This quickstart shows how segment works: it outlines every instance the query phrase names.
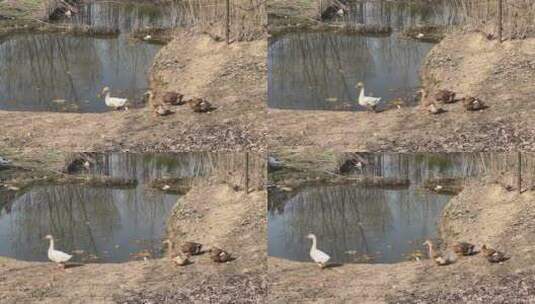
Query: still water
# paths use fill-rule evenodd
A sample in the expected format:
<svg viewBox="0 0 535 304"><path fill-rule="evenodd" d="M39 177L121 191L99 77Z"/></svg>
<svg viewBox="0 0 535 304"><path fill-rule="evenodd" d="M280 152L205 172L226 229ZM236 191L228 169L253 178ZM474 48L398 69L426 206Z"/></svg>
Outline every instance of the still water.
<svg viewBox="0 0 535 304"><path fill-rule="evenodd" d="M415 93L420 84L419 72L423 59L434 44L399 38L395 35L388 37L369 37L328 33L293 33L276 38L270 42L268 58L268 105L273 108L315 110L336 110L355 111L364 110L357 102L359 91L356 87L357 82L364 82L367 96L381 97L385 105L393 100L402 99L409 105L417 104Z"/></svg>
<svg viewBox="0 0 535 304"><path fill-rule="evenodd" d="M127 4L107 1L90 3L71 19L61 20L60 22L88 25L94 27L120 30L118 37L103 38L74 36L72 35L32 33L15 35L6 40L0 42L0 109L5 110L30 111L85 112L102 112L110 110L104 105L104 100L99 94L106 85L112 89L112 96L125 97L131 101L131 107L142 106L141 102L142 96L148 87L148 74L154 58L161 46L131 39L129 34L134 30L150 27L167 28L181 25L178 6L165 7L146 4Z"/></svg>
<svg viewBox="0 0 535 304"><path fill-rule="evenodd" d="M150 258L161 256L161 239L165 237L166 221L179 196L156 190L150 187L150 183L158 178L196 177L209 175L218 162L225 162L233 155L208 153L179 153L131 154L125 153L97 154L89 153L84 155L91 164L90 170L78 173L102 175L138 180L137 186L129 188L99 188L82 185L47 185L34 187L20 196L11 196L0 197L0 256L8 256L23 260L47 261L48 242L41 239L47 234L52 234L57 240L57 248L69 253L81 253L75 256L75 260L89 262L122 262L150 254Z"/></svg>
<svg viewBox="0 0 535 304"><path fill-rule="evenodd" d="M269 255L299 261L310 261L309 253L311 241L305 238L308 233L314 233L318 239L318 248L330 255L333 262L344 263L393 263L407 260L411 254L422 249L422 244L427 237L433 239L438 237L437 221L450 196L410 189L390 189L366 188L344 185L307 188L285 202L282 208L271 208L268 217L268 247Z"/></svg>
<svg viewBox="0 0 535 304"><path fill-rule="evenodd" d="M0 212L0 255L31 261L47 261L48 241L41 239L50 232L56 239L56 248L69 253L80 252L73 260L89 262L120 262L134 259L136 254L147 251L152 258L160 255L161 239L165 234L165 223L170 211L177 202L178 196L148 190L141 186L130 189L93 188L79 185L53 185L36 187L15 200L4 205Z"/></svg>
<svg viewBox="0 0 535 304"><path fill-rule="evenodd" d="M148 88L148 71L160 46L128 40L125 36L109 39L69 36L58 34L20 34L0 44L0 110L35 111L90 112L102 112L108 110L100 94L105 86L112 88L112 95L128 98L135 104L140 104L143 92Z"/></svg>
<svg viewBox="0 0 535 304"><path fill-rule="evenodd" d="M346 35L338 33L292 33L270 39L268 55L268 104L272 108L310 110L361 111L365 109L357 104L357 99L360 92L356 87L357 82L364 82L367 96L381 97L383 103L379 108L389 107L393 101L407 106L416 105L420 99L415 95L420 85L420 70L423 60L434 44L401 37L401 31L414 26L451 26L461 22L460 5L457 1L444 0L434 1L349 1L350 10L344 16L337 16L331 21L344 23L389 26L395 31L390 37L367 37L359 35Z"/></svg>
<svg viewBox="0 0 535 304"><path fill-rule="evenodd" d="M293 193L273 191L269 193L268 234L268 247L269 255L298 261L310 261L309 253L311 241L305 238L308 233L314 233L318 238L318 248L329 254L336 263L392 263L409 260L418 252L423 253L422 243L427 239L439 239L438 223L443 209L452 196L424 190L423 186L427 180L447 178L471 178L488 174L490 170L501 172L514 167L515 155L486 153L413 153L409 154L391 153L347 153L350 157L362 165L344 173L350 175L358 175L410 181L410 185L402 188L368 187L353 185L324 185L310 186ZM524 157L525 162L530 162L531 157Z"/></svg>

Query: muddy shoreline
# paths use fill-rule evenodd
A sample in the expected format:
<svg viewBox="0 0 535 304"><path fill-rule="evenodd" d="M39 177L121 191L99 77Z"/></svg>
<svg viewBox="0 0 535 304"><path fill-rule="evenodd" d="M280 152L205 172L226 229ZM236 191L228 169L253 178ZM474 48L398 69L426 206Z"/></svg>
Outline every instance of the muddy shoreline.
<svg viewBox="0 0 535 304"><path fill-rule="evenodd" d="M179 152L196 151L266 151L265 103L267 98L267 83L265 55L267 44L263 39L248 41L235 41L229 47L223 41L217 41L210 35L194 29L156 30L150 43L158 42L171 45L163 47L154 59L149 75L150 88L154 97L153 102L143 108L133 108L126 112L82 113L41 112L27 111L0 111L1 128L7 131L0 134L0 151L8 157L20 154L38 159L44 154L63 152L105 151L132 151L136 152L159 151ZM174 114L163 117L157 116L155 107L162 103L162 96L170 91L182 93L188 98L201 98L210 102L215 110L208 113L195 113L187 106L164 106ZM67 35L76 34L94 36L106 34L97 29L81 27L47 27L36 21L38 25L16 26L14 31L22 34L43 31L57 31ZM143 38L146 31L138 31L131 34L134 39ZM62 129L52 136L47 131L56 130L58 125L63 125ZM21 17L15 23L29 21ZM44 146L52 151L42 151Z"/></svg>
<svg viewBox="0 0 535 304"><path fill-rule="evenodd" d="M510 260L501 265L490 265L482 256L464 257L453 265L442 267L436 266L430 259L392 264L348 264L330 269L322 270L312 263L290 261L272 257L268 257L269 302L274 303L341 303L356 301L362 303L451 303L451 301L477 303L505 303L507 299L514 298L517 303L526 303L533 297L533 290L525 284L516 284L512 282L533 282L535 268L531 265L535 259L530 241L533 237L534 219L524 214L534 206L530 199L535 193L531 191L520 194L516 192L508 192L503 186L495 181L486 179L469 181L460 193L451 199L444 209L441 223L442 237L446 243L462 240L479 244L486 243L513 256ZM291 276L284 275L292 272Z"/></svg>
<svg viewBox="0 0 535 304"><path fill-rule="evenodd" d="M92 151L132 151L136 152L159 151L174 152L201 151L265 151L267 128L265 124L266 74L265 51L267 47L266 41L236 42L228 46L223 42L215 42L208 35L187 31L179 31L173 34L174 39L156 57L150 74L151 86L157 104L167 91L177 91L187 96L207 99L217 109L209 113L194 113L187 105L170 107L175 114L164 117L155 116L151 105L138 109L100 113L72 113L0 111L3 132L0 136L0 150L7 157L17 154L38 158L40 153L49 154L41 148L47 147L53 151L77 152ZM48 130L57 129L57 125L64 126L52 136ZM201 70L199 63L206 65Z"/></svg>
<svg viewBox="0 0 535 304"><path fill-rule="evenodd" d="M5 303L90 303L144 303L156 301L160 303L193 302L203 302L232 303L236 299L240 299L242 303L263 303L267 293L265 279L266 264L265 259L266 249L263 240L265 233L265 192L260 191L247 194L234 191L231 187L223 184L213 184L204 182L194 186L191 191L179 200L175 208L176 214L181 214L179 222L173 214L169 218L170 231L182 233L169 235L178 242L184 239L202 241L207 247L216 245L229 251L237 258L233 261L223 264L212 263L208 254L195 257L193 264L183 267L174 266L167 258L153 259L115 264L89 264L59 272L52 263L25 262L7 258L0 258L0 302ZM215 203L198 204L199 200ZM224 223L224 227L217 225L213 226L215 222Z"/></svg>
<svg viewBox="0 0 535 304"><path fill-rule="evenodd" d="M534 87L528 85L528 79L535 76L535 71L530 63L535 59L535 55L532 51L535 39L508 41L500 44L496 41L489 41L483 34L470 32L456 32L450 34L440 43L435 46L426 57L421 73L423 86L428 93L429 99L433 98L435 92L440 89L448 89L456 92L458 97L475 96L484 101L488 108L475 112L466 111L461 102L452 104L440 105L446 112L435 116L427 111L425 104L415 108L405 107L385 111L380 113L360 112L355 113L313 110L304 111L273 109L268 109L268 121L270 125L278 125L270 132L268 140L271 147L303 148L310 147L318 147L342 151L399 152L512 151L516 150L535 151L535 141L531 135L535 125L526 122L533 121L535 113L529 106L535 95ZM472 42L461 47L462 41Z"/></svg>
<svg viewBox="0 0 535 304"><path fill-rule="evenodd" d="M413 38L424 32L423 39L430 39L434 42L440 41L425 58L420 74L423 87L429 96L416 108L404 107L388 110L380 113L360 112L355 113L317 110L296 110L268 109L268 123L278 127L272 129L268 137L269 147L283 147L295 149L317 147L342 151L398 152L511 151L535 151L535 141L531 135L535 125L526 122L533 121L535 113L529 106L535 97L533 86L528 87L528 79L535 77L534 61L535 55L532 51L535 39L511 40L500 43L481 32L462 29L445 29L438 27L417 27L406 30L402 35ZM318 1L275 1L268 8L271 17L272 35L306 29L322 29L317 10ZM448 89L457 93L458 98L473 96L481 99L489 107L484 110L473 112L466 111L462 102L451 104L437 104L446 111L438 115L432 115L425 106L434 101L434 94L440 89Z"/></svg>

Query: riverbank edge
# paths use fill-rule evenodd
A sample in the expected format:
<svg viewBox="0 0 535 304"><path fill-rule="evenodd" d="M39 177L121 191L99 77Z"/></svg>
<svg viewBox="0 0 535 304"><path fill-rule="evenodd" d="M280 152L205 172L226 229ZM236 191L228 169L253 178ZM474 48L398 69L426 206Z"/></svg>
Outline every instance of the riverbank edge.
<svg viewBox="0 0 535 304"><path fill-rule="evenodd" d="M190 257L193 263L184 267L175 266L166 255L160 258L120 263L88 264L59 272L51 262L29 262L0 256L0 276L2 280L0 287L0 302L5 303L27 303L52 301L56 303L66 304L74 301L108 303L137 303L158 302L163 298L181 302L187 300L194 301L211 302L230 297L234 299L238 298L245 303L263 303L267 293L265 273L267 267L265 242L257 241L266 234L264 205L265 201L265 191L254 191L247 194L243 192L237 194L229 185L202 181L193 185L191 192L176 202L175 211L184 205L197 211L180 218L182 222L176 224L186 228L188 240L199 240L206 237L207 229L216 229L220 236L217 245L229 251L236 259L227 263L213 263L208 252L200 256ZM222 224L207 222L208 218L226 220L228 214L221 215L218 205L233 205L228 211L239 210L240 216ZM46 274L54 273L54 279L51 283ZM13 288L23 283L25 289ZM205 204L197 203L201 196ZM168 223L173 221L173 217L169 214ZM207 249L215 244L210 243Z"/></svg>
<svg viewBox="0 0 535 304"><path fill-rule="evenodd" d="M6 7L0 7L0 15L6 19L0 21L0 41L14 35L20 34L51 33L67 34L75 36L81 36L101 38L116 38L120 33L118 30L81 25L56 23L52 23L52 15L45 11L50 10L53 12L64 9L60 1L54 1L54 6L47 9L44 8L44 4L38 6L23 8L16 8L18 14L14 15L10 14L8 4L3 5ZM130 37L134 39L141 40L151 43L166 45L172 38L173 29L157 28L145 28L131 32ZM87 0L72 0L72 5L74 9L79 9ZM140 2L159 3L172 2L172 0L154 1L147 0L139 1L134 0L128 2ZM148 34L152 35L150 40L144 39Z"/></svg>
<svg viewBox="0 0 535 304"><path fill-rule="evenodd" d="M519 199L519 195L513 192L508 192L495 178L483 178L467 182L465 189L451 199L446 205L439 221L441 237L448 246L457 241L481 241L476 245L480 245L483 241L500 250L505 250L513 259L501 265L491 265L480 255L459 258L458 262L452 265L439 268L430 260L426 258L420 262L410 261L393 264L348 264L328 270L321 270L311 262L297 262L274 257L268 257L270 290L270 303L286 303L290 301L297 303L345 303L344 301L359 299L360 303L423 303L419 301L436 297L439 301L434 303L449 303L447 299L455 294L460 294L467 298L486 288L496 289L502 281L516 276L530 279L535 269L531 264L534 259L533 255L524 255L519 253L533 251L530 245L518 240L514 231L520 218L533 224L534 220L522 215L529 207L534 191L524 193L522 207L515 209L514 215L506 218L496 216L498 222L496 226L504 230L495 232L487 227L494 224L483 225L486 218L484 206L506 210ZM495 201L490 203L484 198L490 195L496 197ZM312 284L308 284L306 278L312 274L315 278ZM470 208L470 201L478 200L477 208ZM450 221L455 215L459 216L454 224ZM504 207L499 207L503 202L507 202ZM474 222L474 218L484 220ZM451 280L452 275L458 279ZM523 233L522 237L526 237L527 233ZM469 208L469 213L463 209Z"/></svg>
<svg viewBox="0 0 535 304"><path fill-rule="evenodd" d="M283 164L277 168L269 167L269 183L272 187L271 191L279 191L291 193L295 193L300 189L320 185L351 185L368 187L401 188L406 188L410 186L410 181L406 179L350 175L343 172L346 168L354 167L353 163L358 162L358 157L355 153L330 150L307 149L299 151L295 151L291 149L277 149L273 155ZM423 190L455 195L462 191L464 179L460 178L444 178L440 179L426 179L422 185ZM437 185L441 186L441 190L436 190Z"/></svg>
<svg viewBox="0 0 535 304"><path fill-rule="evenodd" d="M355 24L325 21L320 17L328 10L337 5L344 5L343 3L334 1L330 6L323 7L321 12L322 0L301 1L297 0L290 1L273 1L268 7L268 32L271 37L277 37L296 32L331 32L346 35L356 35L374 37L383 37L393 35L393 28L389 26L362 24ZM448 27L444 26L421 26L417 25L403 30L400 35L409 39L413 39L424 42L438 43L445 37L448 31Z"/></svg>

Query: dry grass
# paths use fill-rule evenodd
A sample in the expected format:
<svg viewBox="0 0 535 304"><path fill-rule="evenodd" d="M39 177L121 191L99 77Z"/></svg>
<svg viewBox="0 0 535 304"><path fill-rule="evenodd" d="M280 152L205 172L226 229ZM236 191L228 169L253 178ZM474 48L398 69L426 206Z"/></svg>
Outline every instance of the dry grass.
<svg viewBox="0 0 535 304"><path fill-rule="evenodd" d="M267 172L266 156L264 154L245 152L240 153L208 153L211 174L210 175L218 181L226 183L230 185L236 186L240 189L244 189L246 184L246 178L248 178L249 190L263 190L266 184ZM248 168L246 166L248 156Z"/></svg>
<svg viewBox="0 0 535 304"><path fill-rule="evenodd" d="M229 0L230 6L230 38L237 41L248 40L254 40L264 36L265 28L267 20L265 5L266 0ZM185 9L185 17L186 22L197 27L202 31L213 33L222 39L225 37L226 21L226 0L184 0L181 4Z"/></svg>
<svg viewBox="0 0 535 304"><path fill-rule="evenodd" d="M535 35L535 0L503 0L503 37L511 39L523 38ZM463 17L465 23L470 27L496 36L498 32L498 6L499 0L455 0L460 8L460 12Z"/></svg>

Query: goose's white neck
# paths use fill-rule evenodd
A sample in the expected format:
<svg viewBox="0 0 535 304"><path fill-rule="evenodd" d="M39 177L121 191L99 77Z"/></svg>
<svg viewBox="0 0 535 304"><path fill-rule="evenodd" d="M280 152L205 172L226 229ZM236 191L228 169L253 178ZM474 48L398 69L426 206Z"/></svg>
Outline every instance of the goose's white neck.
<svg viewBox="0 0 535 304"><path fill-rule="evenodd" d="M359 101L363 100L365 97L365 89L363 85L360 88Z"/></svg>
<svg viewBox="0 0 535 304"><path fill-rule="evenodd" d="M316 236L314 235L312 235L312 244L311 251L313 251L317 250L317 245Z"/></svg>
<svg viewBox="0 0 535 304"><path fill-rule="evenodd" d="M53 238L49 239L50 241L50 243L49 250L54 250L54 239Z"/></svg>

